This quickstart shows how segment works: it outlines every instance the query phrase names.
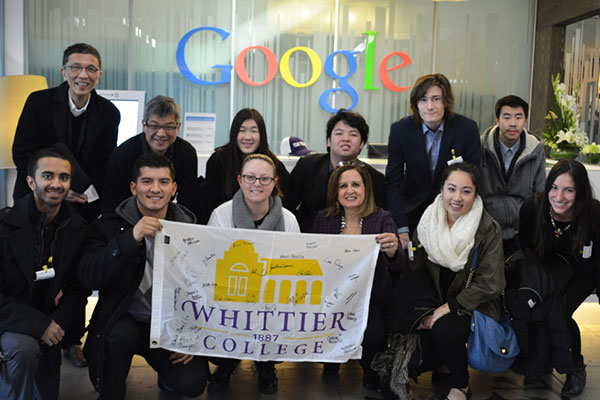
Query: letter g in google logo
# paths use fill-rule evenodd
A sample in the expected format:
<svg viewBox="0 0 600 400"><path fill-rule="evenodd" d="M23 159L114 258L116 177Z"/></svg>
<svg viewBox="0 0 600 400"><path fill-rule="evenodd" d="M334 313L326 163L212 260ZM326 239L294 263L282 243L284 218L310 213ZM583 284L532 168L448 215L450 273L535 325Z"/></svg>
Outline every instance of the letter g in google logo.
<svg viewBox="0 0 600 400"><path fill-rule="evenodd" d="M279 65L279 69L282 79L292 87L301 88L310 86L318 80L322 71L321 59L313 49L307 47L297 46L286 51L281 58ZM235 59L235 70L238 77L243 83L252 86L262 86L268 84L277 75L278 63L275 54L265 46L252 46L242 50ZM326 58L324 66L325 71L328 76L339 81L339 87L326 90L320 95L319 104L326 111L333 113L339 111L329 105L328 100L329 94L340 91L346 93L350 98L353 104L347 109L352 110L358 102L358 92L348 83L348 79L356 72L357 64L354 54L358 53L345 50L341 50L332 53ZM207 81L200 79L190 71L185 58L185 47L191 36L200 31L211 31L217 33L224 40L231 34L217 27L200 27L189 31L179 41L176 54L176 60L181 73L190 82L201 85L216 85L230 83L232 65L214 65L213 68L221 69L221 79L217 81ZM391 80L388 72L411 64L413 60L404 52L393 52L388 54L381 60L379 68L379 75L381 82L386 89L396 92L408 90L411 86L397 86ZM255 82L250 79L246 70L245 61L246 54L253 49L261 51L267 60L267 76L263 82ZM289 63L291 55L298 50L306 53L312 65L312 77L305 83L300 83L296 81L291 72ZM363 90L380 90L373 85L374 69L374 60L376 31L368 31L363 33L367 36L366 56L364 72L364 83ZM333 60L336 55L344 56L348 64L348 73L342 77L333 70ZM399 56L403 61L399 64L388 68L388 62L392 56Z"/></svg>

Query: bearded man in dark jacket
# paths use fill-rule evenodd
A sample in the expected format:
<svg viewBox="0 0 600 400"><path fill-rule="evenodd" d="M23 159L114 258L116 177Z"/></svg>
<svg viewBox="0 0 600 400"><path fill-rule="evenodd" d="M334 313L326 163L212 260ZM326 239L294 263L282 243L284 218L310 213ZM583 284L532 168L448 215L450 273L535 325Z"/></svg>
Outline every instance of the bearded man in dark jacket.
<svg viewBox="0 0 600 400"><path fill-rule="evenodd" d="M99 299L90 323L88 338L84 348L84 353L89 362L89 371L92 382L100 394L100 399L124 399L126 391L126 380L134 353L143 356L153 369L158 372L158 385L160 389L177 392L188 397L198 397L204 390L209 375L208 362L202 357L149 348L150 322L152 303L153 244L155 233L162 228L159 219L191 223L195 223L195 216L188 209L169 201L177 190L174 167L168 159L156 153L146 153L135 162L133 179L130 185L133 196L123 201L116 209L114 214L105 214L91 226L79 268L79 276L84 285L99 290Z"/></svg>
<svg viewBox="0 0 600 400"><path fill-rule="evenodd" d="M83 310L89 292L77 281L77 266L86 230L86 223L65 200L70 189L71 177L71 165L66 155L55 149L43 149L31 155L26 180L32 193L17 200L13 207L7 207L0 211L0 399L57 399L59 394L61 355L60 344L66 333L71 332L76 325L73 317Z"/></svg>

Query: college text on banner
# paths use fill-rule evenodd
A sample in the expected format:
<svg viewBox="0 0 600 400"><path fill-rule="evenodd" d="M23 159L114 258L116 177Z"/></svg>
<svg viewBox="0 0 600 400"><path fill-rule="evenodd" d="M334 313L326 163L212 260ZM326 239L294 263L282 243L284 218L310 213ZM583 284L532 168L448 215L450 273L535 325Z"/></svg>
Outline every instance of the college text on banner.
<svg viewBox="0 0 600 400"><path fill-rule="evenodd" d="M163 228L155 240L151 335L151 348L161 347L173 351L199 355L257 360L341 362L362 357L361 344L368 317L369 301L379 247L373 235L319 235L208 227L160 220Z"/></svg>

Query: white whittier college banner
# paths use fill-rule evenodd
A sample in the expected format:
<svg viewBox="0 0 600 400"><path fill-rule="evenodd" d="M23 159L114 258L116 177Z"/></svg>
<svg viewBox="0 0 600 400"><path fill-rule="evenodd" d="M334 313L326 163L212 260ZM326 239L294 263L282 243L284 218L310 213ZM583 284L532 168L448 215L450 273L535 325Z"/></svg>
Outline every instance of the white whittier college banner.
<svg viewBox="0 0 600 400"><path fill-rule="evenodd" d="M367 321L370 295L379 248L374 235L320 235L209 227L161 220L163 228L155 239L154 270L152 302L151 346L189 354L257 360L342 362L362 357L361 344Z"/></svg>

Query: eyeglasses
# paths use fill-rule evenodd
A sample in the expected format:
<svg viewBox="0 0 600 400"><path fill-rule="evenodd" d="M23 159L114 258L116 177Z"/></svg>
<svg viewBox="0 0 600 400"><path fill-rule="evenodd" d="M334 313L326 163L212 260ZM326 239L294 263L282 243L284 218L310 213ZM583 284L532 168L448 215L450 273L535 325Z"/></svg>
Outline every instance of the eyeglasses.
<svg viewBox="0 0 600 400"><path fill-rule="evenodd" d="M62 67L69 69L73 75L78 75L83 71L81 70L85 69L88 75L90 76L94 76L99 72L99 68L95 67L96 66L90 65L84 68L85 67L78 64L75 64L71 65L65 65Z"/></svg>
<svg viewBox="0 0 600 400"><path fill-rule="evenodd" d="M245 183L250 184L254 184L257 180L259 181L261 185L266 186L264 185L268 185L276 178L263 176L259 177L252 175L242 175L242 179Z"/></svg>
<svg viewBox="0 0 600 400"><path fill-rule="evenodd" d="M362 162L357 160L353 161L339 161L337 165L337 167L340 167L350 165L358 167L363 167L366 165Z"/></svg>
<svg viewBox="0 0 600 400"><path fill-rule="evenodd" d="M144 124L147 128L150 133L155 133L162 129L166 132L170 134L175 132L178 127L178 124L171 124L161 125L154 123L147 124L144 120Z"/></svg>

